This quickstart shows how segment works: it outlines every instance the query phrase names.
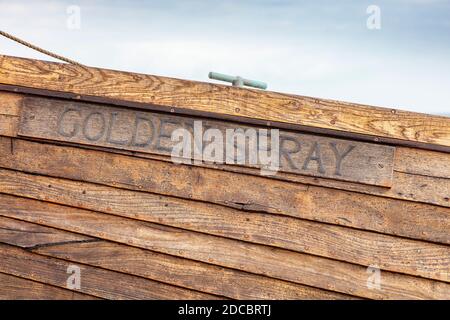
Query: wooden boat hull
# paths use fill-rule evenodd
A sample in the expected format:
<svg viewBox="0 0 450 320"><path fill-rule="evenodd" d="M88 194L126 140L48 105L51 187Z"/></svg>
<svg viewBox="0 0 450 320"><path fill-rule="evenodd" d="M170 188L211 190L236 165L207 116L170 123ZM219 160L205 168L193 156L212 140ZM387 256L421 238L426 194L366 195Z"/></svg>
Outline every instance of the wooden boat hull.
<svg viewBox="0 0 450 320"><path fill-rule="evenodd" d="M137 75L129 82L129 74L106 70L92 69L6 57L0 59L0 209L0 277L6 285L0 288L0 298L27 299L450 299L450 119L374 108L370 119L365 107L327 102L305 118L312 99L218 86L223 91L231 90L226 98L218 99L218 91L205 84ZM203 130L214 129L224 137L230 129L279 129L280 159L278 171L263 174L259 166L251 163L231 164L180 157L174 164L172 133L182 127L195 138L196 123L201 123ZM269 101L282 102L286 114L268 109ZM227 100L226 106L216 110L204 102ZM355 115L354 122L338 123L350 114ZM101 73L102 81L91 80ZM171 92L163 83L178 89ZM161 83L149 85L150 80Z"/></svg>

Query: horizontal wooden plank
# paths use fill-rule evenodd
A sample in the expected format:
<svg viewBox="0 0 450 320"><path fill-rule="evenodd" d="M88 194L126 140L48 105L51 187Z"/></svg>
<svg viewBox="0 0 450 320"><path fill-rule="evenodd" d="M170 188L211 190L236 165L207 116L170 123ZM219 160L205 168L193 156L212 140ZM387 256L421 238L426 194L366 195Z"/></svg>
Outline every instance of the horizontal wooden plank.
<svg viewBox="0 0 450 320"><path fill-rule="evenodd" d="M0 300L94 300L98 298L91 296L69 290L64 289L33 281L2 273L0 273Z"/></svg>
<svg viewBox="0 0 450 320"><path fill-rule="evenodd" d="M447 275L441 274L450 261L450 246L446 246L409 240L401 238L287 217L241 211L224 207L149 194L132 192L124 190L33 176L22 178L23 174L13 175L6 179L0 172L0 176L7 185L11 181L12 194L94 210L190 230L298 251L368 266L374 263L383 269L438 279L446 279ZM444 224L439 226L449 241L450 215L446 214L442 220ZM0 186L0 192L8 191ZM41 183L32 183L41 179ZM429 265L436 266L434 270ZM439 265L444 266L440 270Z"/></svg>
<svg viewBox="0 0 450 320"><path fill-rule="evenodd" d="M235 299L357 299L350 296L306 286L227 268L221 267L137 248L106 241L71 241L51 242L31 248L9 230L13 229L21 229L23 237L31 237L38 231L42 234L59 234L60 239L69 235L73 238L78 236L87 237L19 220L1 217L0 221L7 229L0 228L0 242L28 249L40 254L95 266L107 269L136 275L170 284ZM29 230L30 234L23 234Z"/></svg>
<svg viewBox="0 0 450 320"><path fill-rule="evenodd" d="M35 97L24 98L18 136L29 137L91 145L170 156L178 142L170 139L176 130L184 129L190 133L189 152L184 161L191 163L195 153L199 153L201 158L196 154L196 161L208 161L206 149L214 146L203 137L206 130L215 130L216 147L220 149L221 158L214 161L223 164L230 162L236 163L236 153L242 152L242 165L261 167L265 164L258 155L262 151L261 141L257 136L259 128L234 123L150 112L145 112L128 109L60 100L53 100ZM268 147L269 151L275 154L276 159L272 164L280 171L390 187L392 182L394 147L292 132L280 130L276 139L277 149L273 142ZM254 131L254 149L250 141L244 141L244 145L235 146L235 141L229 139L229 132L240 132L247 132L249 138ZM232 146L232 154L228 146Z"/></svg>
<svg viewBox="0 0 450 320"><path fill-rule="evenodd" d="M420 239L427 239L438 242L449 243L449 236L445 228L449 223L449 209L427 205L340 191L331 189L290 183L259 177L237 174L202 168L174 165L159 161L151 161L91 150L85 150L69 147L61 147L5 138L0 138L0 149L4 156L0 158L0 166L35 173L97 183L131 189L211 202L247 210L255 210L337 224ZM2 189L11 191L9 185L15 186L16 190L23 190L21 195L30 193L34 182L25 177L26 184L17 185L14 175L7 178L6 172L2 178L9 181L1 185ZM446 192L450 187L443 187L436 192ZM436 185L431 184L424 188L432 188ZM75 197L83 200L83 194ZM336 199L336 201L324 201L324 199ZM39 192L34 192L35 196L39 196ZM216 188L219 184L224 188ZM62 204L67 200L61 199Z"/></svg>
<svg viewBox="0 0 450 320"><path fill-rule="evenodd" d="M395 171L431 177L437 177L450 179L450 154L439 152L418 149L410 148L397 148L395 158Z"/></svg>
<svg viewBox="0 0 450 320"><path fill-rule="evenodd" d="M74 272L75 268L79 270L80 280L80 292L107 299L217 299L216 296L189 290L138 277L115 272L54 258L47 257L26 251L26 250L4 244L0 244L0 272L10 274L28 279L50 284L58 287L67 288L68 279Z"/></svg>
<svg viewBox="0 0 450 320"><path fill-rule="evenodd" d="M71 233L42 226L3 217L0 220L0 229L1 239L8 239L8 243L28 249L44 246L73 242L80 243L78 242L93 241L96 239L82 235Z"/></svg>
<svg viewBox="0 0 450 320"><path fill-rule="evenodd" d="M288 173L281 173L273 178L280 180L304 184L305 185L316 185L336 189L352 191L372 195L391 198L437 205L439 206L450 207L450 180L447 178L434 177L423 175L404 173L400 171L394 171L393 180L393 184L391 188L386 188L349 182L344 182L336 180L305 176L296 175ZM249 174L251 169L234 166L226 168L228 171L240 173Z"/></svg>
<svg viewBox="0 0 450 320"><path fill-rule="evenodd" d="M422 164L409 166L404 162L400 164L398 170L394 170L393 179L393 185L389 188L382 187L332 179L295 174L284 172L278 172L274 175L265 176L277 180L292 182L312 186L318 186L367 194L396 199L433 204L446 207L450 207L450 179L446 177L450 174L447 170L447 166L443 166L440 164L450 160L450 154L439 152L437 157L427 156L423 158L430 162L420 161L415 161ZM262 176L260 170L255 168L232 165L220 165L208 163L203 163L199 165L194 163L193 166L204 167L227 172L232 172L250 175ZM168 162L172 162L169 157L164 156L124 150L90 146L87 148L91 149L127 155L141 158ZM73 146L73 144L61 142L51 142L64 146ZM404 172L402 168L411 168ZM430 171L429 167L435 167ZM414 161L411 156L410 161ZM78 145L80 148L85 146ZM416 151L420 149L411 149ZM421 150L425 152L431 151Z"/></svg>
<svg viewBox="0 0 450 320"><path fill-rule="evenodd" d="M448 166L443 164L450 163L450 154L425 150L413 149L409 149L415 151L421 151L424 153L414 152L416 156L423 156L423 160L418 160L413 165L414 157L412 154L403 161L397 156L394 166L398 165L398 170L394 167L393 182L392 188L387 188L376 186L336 180L282 172L267 177L278 180L299 183L307 185L324 187L357 192L366 194L418 202L428 203L446 207L450 207L450 183ZM237 166L221 165L205 163L198 165L194 164L194 166L200 166L228 172L233 172L260 176L260 171L254 168ZM97 150L122 154L140 158L172 162L170 158L164 156L149 154L138 152L131 152L123 150L98 147L89 147ZM397 148L396 149L408 153L408 148ZM72 144L60 143L60 144L69 146Z"/></svg>
<svg viewBox="0 0 450 320"><path fill-rule="evenodd" d="M0 83L2 84L65 92L83 98L90 96L113 99L123 103L137 103L149 108L152 104L180 110L184 112L213 114L217 117L238 117L247 121L252 120L269 121L299 127L363 135L373 139L397 139L399 143L411 141L426 144L433 144L444 147L450 147L450 122L449 118L342 102L265 91L255 90L155 76L93 68L12 57L1 55L0 60Z"/></svg>
<svg viewBox="0 0 450 320"><path fill-rule="evenodd" d="M5 136L15 136L17 135L18 127L18 123L19 117L15 116L5 115L0 114L0 135Z"/></svg>
<svg viewBox="0 0 450 320"><path fill-rule="evenodd" d="M367 286L367 271L366 267L290 251L223 238L140 221L32 200L4 195L1 202L0 215L87 235L130 245L159 252L227 267L325 289L363 297L379 299L432 297L437 298L447 298L450 293L450 284L443 282L384 271L382 271L382 289L376 290ZM430 267L435 271L442 267L442 278L447 270L441 266Z"/></svg>

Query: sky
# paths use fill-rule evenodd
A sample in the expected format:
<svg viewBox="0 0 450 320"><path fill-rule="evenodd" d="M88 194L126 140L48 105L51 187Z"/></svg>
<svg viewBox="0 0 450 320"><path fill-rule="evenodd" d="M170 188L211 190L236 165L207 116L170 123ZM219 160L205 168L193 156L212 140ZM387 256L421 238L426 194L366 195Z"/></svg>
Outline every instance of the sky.
<svg viewBox="0 0 450 320"><path fill-rule="evenodd" d="M100 1L0 0L0 30L6 31L44 48L90 66L152 74L192 80L216 82L208 79L208 72L213 71L268 82L268 90L427 113L450 115L450 0L354 0L315 1L287 0L210 0ZM0 37L0 54L55 61L54 59Z"/></svg>

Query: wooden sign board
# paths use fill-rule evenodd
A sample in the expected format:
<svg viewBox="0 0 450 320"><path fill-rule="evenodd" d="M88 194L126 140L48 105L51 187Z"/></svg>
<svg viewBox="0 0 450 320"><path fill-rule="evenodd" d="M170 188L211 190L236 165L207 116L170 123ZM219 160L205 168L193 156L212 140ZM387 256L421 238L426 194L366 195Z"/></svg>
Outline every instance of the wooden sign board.
<svg viewBox="0 0 450 320"><path fill-rule="evenodd" d="M23 104L18 136L97 146L162 155L170 157L174 146L177 142L170 139L175 130L183 128L194 135L194 121L201 122L201 130L218 129L225 138L228 130L262 129L237 123L144 111L134 109L33 97L26 97ZM301 133L283 130L279 130L279 171L334 179L387 187L391 187L393 171L394 147ZM203 151L208 145L208 141L203 141L201 147ZM248 154L244 166L256 166L248 161ZM191 158L196 147L194 137Z"/></svg>

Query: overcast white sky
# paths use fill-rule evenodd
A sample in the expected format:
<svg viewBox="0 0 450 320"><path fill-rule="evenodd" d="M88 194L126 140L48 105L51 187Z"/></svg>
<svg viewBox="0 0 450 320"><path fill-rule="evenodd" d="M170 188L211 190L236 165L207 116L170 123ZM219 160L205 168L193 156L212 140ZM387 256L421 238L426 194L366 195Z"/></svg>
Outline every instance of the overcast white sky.
<svg viewBox="0 0 450 320"><path fill-rule="evenodd" d="M188 79L206 81L209 70L268 82L269 90L431 113L450 114L450 0L372 0L338 1L242 0L220 1L212 0L98 1L0 0L0 29L12 33L33 43L87 65ZM52 60L47 57L0 37L0 54ZM377 5L381 11L381 29L369 30L366 23L370 15L366 12L368 5ZM79 5L81 21L79 30L66 27L70 15L66 12L69 5Z"/></svg>

